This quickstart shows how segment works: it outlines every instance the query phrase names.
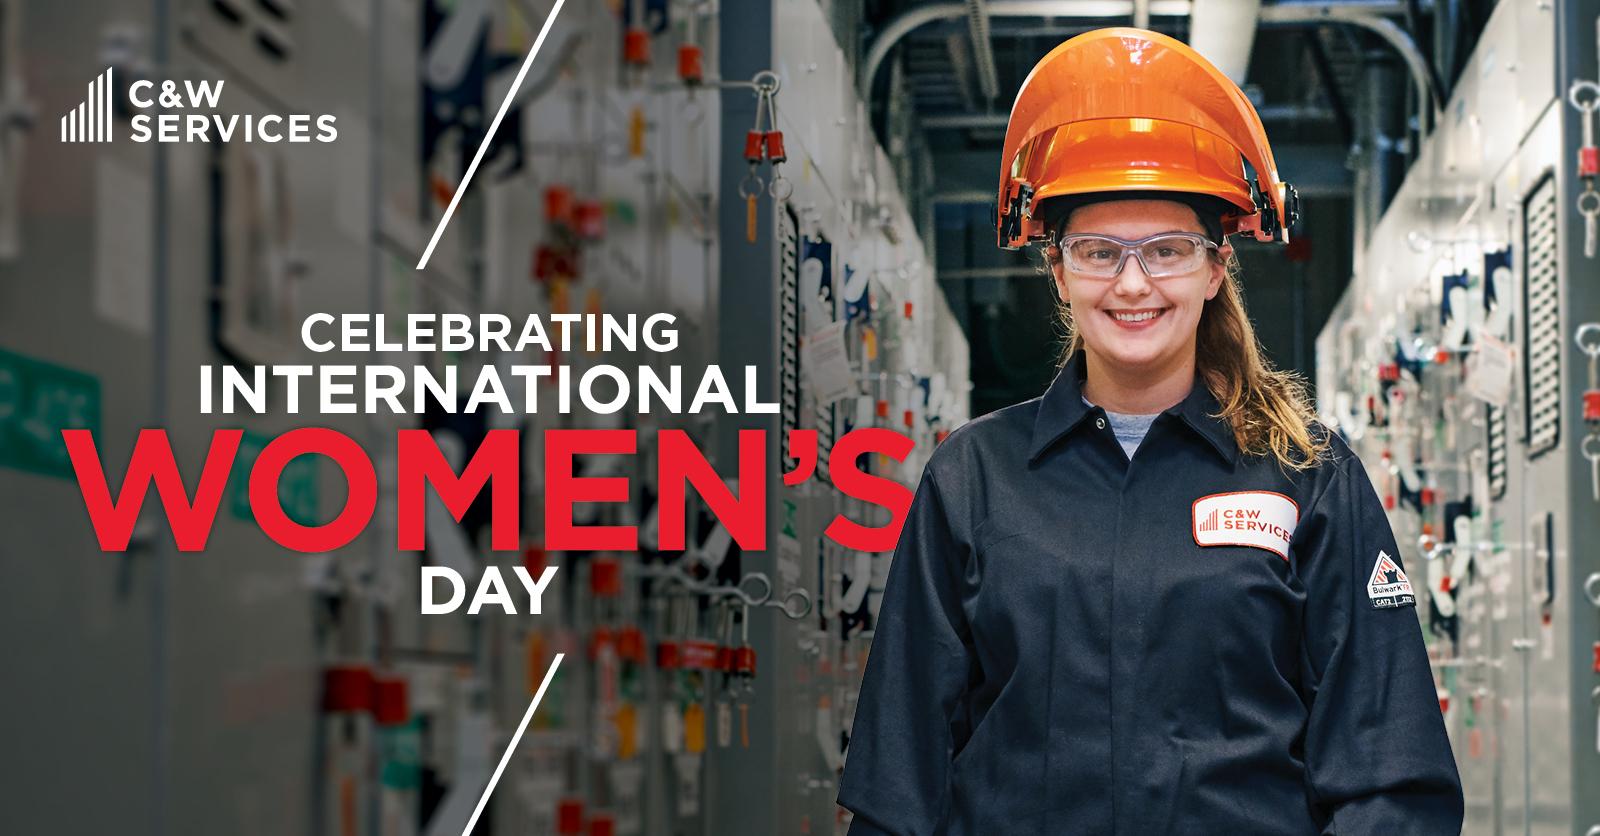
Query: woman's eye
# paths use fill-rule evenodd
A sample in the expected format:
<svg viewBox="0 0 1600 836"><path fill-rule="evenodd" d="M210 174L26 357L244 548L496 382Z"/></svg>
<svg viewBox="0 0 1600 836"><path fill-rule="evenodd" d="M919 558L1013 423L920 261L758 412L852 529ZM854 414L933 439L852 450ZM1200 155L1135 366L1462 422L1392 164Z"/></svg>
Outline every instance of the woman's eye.
<svg viewBox="0 0 1600 836"><path fill-rule="evenodd" d="M1167 247L1161 247L1157 249L1157 257L1166 258L1173 258L1179 255L1177 248Z"/></svg>
<svg viewBox="0 0 1600 836"><path fill-rule="evenodd" d="M1116 257L1116 253L1109 249L1097 249L1090 252L1088 257L1095 260L1110 260Z"/></svg>

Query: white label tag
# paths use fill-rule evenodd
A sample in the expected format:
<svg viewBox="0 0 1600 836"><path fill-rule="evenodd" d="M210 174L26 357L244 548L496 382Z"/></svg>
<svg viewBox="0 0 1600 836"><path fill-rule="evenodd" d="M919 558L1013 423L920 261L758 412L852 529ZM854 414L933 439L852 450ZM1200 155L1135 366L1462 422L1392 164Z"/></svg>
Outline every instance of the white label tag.
<svg viewBox="0 0 1600 836"><path fill-rule="evenodd" d="M858 391L855 375L851 368L845 344L845 322L839 321L825 326L806 335L801 346L802 375L806 386L819 405L825 406Z"/></svg>
<svg viewBox="0 0 1600 836"><path fill-rule="evenodd" d="M1288 560L1288 546L1298 522L1298 508L1295 502L1285 495L1268 491L1246 491L1208 495L1196 500L1193 505L1192 528L1195 541L1199 546L1248 546L1268 550Z"/></svg>
<svg viewBox="0 0 1600 836"><path fill-rule="evenodd" d="M1415 605L1414 591L1406 575L1397 563L1385 552L1380 549L1366 588L1374 608L1381 609Z"/></svg>
<svg viewBox="0 0 1600 836"><path fill-rule="evenodd" d="M675 701L669 700L661 708L662 748L669 753L677 753L682 751L684 744L684 727L681 713L677 706Z"/></svg>
<svg viewBox="0 0 1600 836"><path fill-rule="evenodd" d="M1509 402L1515 363L1515 353L1511 346L1489 334L1482 332L1466 360L1466 378L1463 388L1472 396L1498 407L1503 407Z"/></svg>
<svg viewBox="0 0 1600 836"><path fill-rule="evenodd" d="M719 748L728 748L732 742L732 713L731 706L726 702L719 701L715 704L716 712L716 735Z"/></svg>

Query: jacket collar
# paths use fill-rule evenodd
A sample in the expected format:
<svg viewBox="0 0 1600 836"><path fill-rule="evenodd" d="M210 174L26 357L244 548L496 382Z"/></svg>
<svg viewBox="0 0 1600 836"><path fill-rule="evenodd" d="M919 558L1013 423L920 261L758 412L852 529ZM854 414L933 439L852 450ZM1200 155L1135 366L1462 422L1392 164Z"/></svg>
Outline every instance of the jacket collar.
<svg viewBox="0 0 1600 836"><path fill-rule="evenodd" d="M1087 417L1104 413L1100 407L1089 407L1083 402L1082 391L1086 373L1085 355L1080 349L1063 367L1041 400L1032 435L1028 462L1033 463L1058 441L1070 433ZM1182 401L1162 412L1175 416L1199 435L1230 465L1235 462L1238 452L1231 425L1226 419L1217 416L1221 409L1221 405L1197 373L1189 394Z"/></svg>

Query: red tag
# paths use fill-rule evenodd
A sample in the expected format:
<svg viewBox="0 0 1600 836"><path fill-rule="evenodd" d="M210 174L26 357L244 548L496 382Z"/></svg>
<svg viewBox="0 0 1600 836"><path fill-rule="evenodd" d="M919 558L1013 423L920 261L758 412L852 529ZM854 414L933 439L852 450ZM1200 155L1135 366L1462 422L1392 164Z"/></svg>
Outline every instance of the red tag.
<svg viewBox="0 0 1600 836"><path fill-rule="evenodd" d="M688 640L681 645L683 667L690 669L711 670L716 668L718 646L712 642L697 640Z"/></svg>
<svg viewBox="0 0 1600 836"><path fill-rule="evenodd" d="M1579 148L1578 172L1580 176L1588 177L1600 175L1600 147L1591 146Z"/></svg>
<svg viewBox="0 0 1600 836"><path fill-rule="evenodd" d="M1590 390L1583 393L1583 412L1585 421L1600 421L1600 390Z"/></svg>
<svg viewBox="0 0 1600 836"><path fill-rule="evenodd" d="M639 28L629 28L624 34L624 63L636 66L648 65L650 61L650 45L649 34L646 30Z"/></svg>
<svg viewBox="0 0 1600 836"><path fill-rule="evenodd" d="M687 83L697 84L704 80L703 60L703 53L699 46L690 44L684 44L679 47L678 56L678 72L681 79Z"/></svg>

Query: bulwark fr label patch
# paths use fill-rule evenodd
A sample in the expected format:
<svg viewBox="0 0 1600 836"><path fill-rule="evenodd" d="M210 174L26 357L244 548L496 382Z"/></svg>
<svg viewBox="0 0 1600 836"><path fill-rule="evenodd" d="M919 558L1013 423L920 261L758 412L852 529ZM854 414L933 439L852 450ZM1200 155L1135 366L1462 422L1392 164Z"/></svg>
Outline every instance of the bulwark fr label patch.
<svg viewBox="0 0 1600 836"><path fill-rule="evenodd" d="M1376 609L1392 608L1415 605L1414 591L1407 577L1399 565L1385 552L1380 550L1367 586L1368 595Z"/></svg>
<svg viewBox="0 0 1600 836"><path fill-rule="evenodd" d="M1288 547L1298 521L1298 508L1295 502L1283 494L1267 491L1246 491L1214 494L1199 498L1193 504L1192 528L1195 541L1199 546L1246 546L1264 549L1288 560Z"/></svg>

